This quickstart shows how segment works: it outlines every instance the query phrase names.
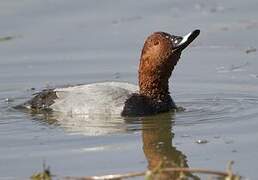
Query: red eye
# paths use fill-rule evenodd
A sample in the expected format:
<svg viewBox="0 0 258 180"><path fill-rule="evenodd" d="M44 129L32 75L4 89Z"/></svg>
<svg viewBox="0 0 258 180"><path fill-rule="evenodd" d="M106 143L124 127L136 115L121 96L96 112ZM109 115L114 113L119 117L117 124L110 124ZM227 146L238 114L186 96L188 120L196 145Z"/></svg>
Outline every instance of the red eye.
<svg viewBox="0 0 258 180"><path fill-rule="evenodd" d="M159 45L159 41L154 41L154 46L155 46Z"/></svg>

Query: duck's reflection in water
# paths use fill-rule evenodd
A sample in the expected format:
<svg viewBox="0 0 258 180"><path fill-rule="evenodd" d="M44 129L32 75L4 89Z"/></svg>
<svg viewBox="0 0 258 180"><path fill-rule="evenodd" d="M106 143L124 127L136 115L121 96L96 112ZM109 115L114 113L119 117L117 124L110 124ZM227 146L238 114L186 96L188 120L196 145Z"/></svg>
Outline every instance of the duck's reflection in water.
<svg viewBox="0 0 258 180"><path fill-rule="evenodd" d="M75 134L89 136L104 136L110 134L125 133L129 130L126 123L124 121L120 116L112 116L104 114L96 114L92 115L82 114L72 115L55 112L48 112L46 113L32 113L30 114L33 120L37 121L41 124L49 125L57 127L64 129L66 133L71 134Z"/></svg>
<svg viewBox="0 0 258 180"><path fill-rule="evenodd" d="M142 123L142 132L143 150L148 162L148 170L154 170L161 165L161 168L184 167L188 167L187 158L182 152L178 150L173 146L172 142L174 135L172 131L173 113L166 113L158 116L146 117L141 119ZM183 176L187 177L189 179L198 179L200 178L190 173L185 173L183 174L179 172L161 172L155 175L154 179L177 179Z"/></svg>
<svg viewBox="0 0 258 180"><path fill-rule="evenodd" d="M157 167L161 166L160 169L165 168L188 167L187 161L187 157L172 144L174 136L172 129L173 121L174 117L174 113L165 113L160 115L146 117L136 118L123 118L125 119L117 118L94 117L82 116L66 116L58 114L31 114L34 120L39 120L46 123L46 124L59 126L63 128L68 132L73 133L83 134L88 136L97 135L101 135L121 133L127 133L131 131L137 131L141 130L142 132L143 151L146 157L148 164L148 169L154 171ZM161 171L155 174L153 179L163 180L172 179L178 179L184 176L188 179L200 179L200 178L190 173L170 172L166 171Z"/></svg>

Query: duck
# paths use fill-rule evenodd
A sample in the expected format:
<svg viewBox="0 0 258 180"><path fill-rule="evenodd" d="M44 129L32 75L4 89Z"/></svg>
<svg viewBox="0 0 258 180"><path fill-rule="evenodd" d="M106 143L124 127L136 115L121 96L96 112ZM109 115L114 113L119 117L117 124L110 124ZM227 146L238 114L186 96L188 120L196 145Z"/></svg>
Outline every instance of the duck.
<svg viewBox="0 0 258 180"><path fill-rule="evenodd" d="M45 89L35 94L32 98L19 106L35 112L57 112L69 115L82 115L103 114L118 115L124 117L133 117L154 115L159 113L168 112L177 109L177 107L170 94L169 89L169 80L175 67L179 60L182 52L187 46L193 42L200 33L200 29L197 29L184 36L177 36L161 31L155 32L148 36L144 43L141 53L138 72L138 85L125 82L102 82L65 87Z"/></svg>

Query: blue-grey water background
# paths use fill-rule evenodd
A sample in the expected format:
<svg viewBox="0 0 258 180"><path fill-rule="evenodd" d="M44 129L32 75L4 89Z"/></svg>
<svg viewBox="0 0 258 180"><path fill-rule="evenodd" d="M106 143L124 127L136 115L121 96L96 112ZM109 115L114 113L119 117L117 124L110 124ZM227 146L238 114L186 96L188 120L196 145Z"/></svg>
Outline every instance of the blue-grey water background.
<svg viewBox="0 0 258 180"><path fill-rule="evenodd" d="M258 139L258 54L255 50L258 46L258 1L254 0L241 1L231 0L227 1L217 0L191 0L131 1L92 1L78 0L74 1L56 0L14 0L10 1L1 1L0 8L0 179L14 179L27 178L33 173L42 170L43 161L50 166L54 174L74 176L97 175L146 170L149 164L143 149L144 143L142 121L125 122L122 118L117 117L108 121L104 119L88 122L76 122L69 120L62 122L54 122L11 108L32 96L36 91L49 86L107 81L124 81L137 84L137 72L140 53L145 39L152 31L164 31L177 35L183 35L195 29L201 29L201 34L197 39L183 54L170 79L170 89L172 96L178 105L184 107L186 111L176 113L171 120L173 137L172 146L186 156L188 166L224 170L228 161L234 160L233 170L242 176L252 179L257 178ZM207 143L197 144L198 139Z"/></svg>

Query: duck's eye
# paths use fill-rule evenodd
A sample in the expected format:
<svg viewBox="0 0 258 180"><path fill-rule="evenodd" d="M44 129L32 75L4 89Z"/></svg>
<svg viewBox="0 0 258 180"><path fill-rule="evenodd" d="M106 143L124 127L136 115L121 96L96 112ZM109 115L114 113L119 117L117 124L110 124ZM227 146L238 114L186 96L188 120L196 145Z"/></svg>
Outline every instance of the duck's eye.
<svg viewBox="0 0 258 180"><path fill-rule="evenodd" d="M158 44L161 42L157 41L154 41L154 46L160 45Z"/></svg>

